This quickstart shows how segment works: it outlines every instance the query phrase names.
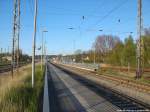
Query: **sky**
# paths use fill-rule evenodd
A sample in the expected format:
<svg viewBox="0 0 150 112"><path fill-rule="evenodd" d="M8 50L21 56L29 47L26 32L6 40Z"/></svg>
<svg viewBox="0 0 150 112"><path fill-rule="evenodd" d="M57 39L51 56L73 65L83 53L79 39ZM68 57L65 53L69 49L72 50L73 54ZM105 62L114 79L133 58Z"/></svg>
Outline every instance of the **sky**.
<svg viewBox="0 0 150 112"><path fill-rule="evenodd" d="M117 35L122 41L131 33L135 41L137 38L137 0L38 0L38 5L37 26L36 47L36 54L40 54L40 51L37 50L41 45L42 35L42 30L46 30L49 32L43 33L44 40L46 44L48 54L72 54L75 50L80 49L85 51L91 49L93 44L95 40L98 35L107 34ZM21 21L20 38L20 47L24 53L31 55L32 53L32 40L34 28L33 26L34 14L34 0L21 0L21 18L20 23ZM11 51L12 47L13 25L13 0L0 0L0 48L6 49ZM143 6L143 24L144 28L150 27L150 0L142 0ZM73 28L72 30L67 28ZM117 21L120 20L120 22ZM83 18L84 15L84 20Z"/></svg>

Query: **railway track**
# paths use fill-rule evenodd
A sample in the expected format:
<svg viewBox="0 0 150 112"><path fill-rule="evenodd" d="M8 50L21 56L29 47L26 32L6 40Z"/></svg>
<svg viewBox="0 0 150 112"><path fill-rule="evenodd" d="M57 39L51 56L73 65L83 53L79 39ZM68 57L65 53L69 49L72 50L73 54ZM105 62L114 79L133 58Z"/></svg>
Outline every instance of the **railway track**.
<svg viewBox="0 0 150 112"><path fill-rule="evenodd" d="M125 86L136 89L137 90L143 92L150 93L150 85L146 84L138 83L134 81L130 80L117 77L102 75L99 77L110 80L117 82L123 86ZM98 77L100 76L95 76Z"/></svg>
<svg viewBox="0 0 150 112"><path fill-rule="evenodd" d="M52 64L56 67L67 74L75 80L79 82L84 86L88 88L90 90L94 92L100 96L101 96L111 103L112 104L118 107L118 110L115 111L133 112L131 111L138 112L142 111L145 112L149 112L150 110L150 105L148 105L142 102L136 100L132 98L118 92L99 84L96 82L90 80L76 73L69 71L69 70L62 67L58 65L54 64ZM91 97L93 96L88 96Z"/></svg>
<svg viewBox="0 0 150 112"><path fill-rule="evenodd" d="M137 90L142 92L149 93L150 95L150 85L149 84L141 83L136 81L123 78L115 76L107 75L108 74L104 75L101 75L97 74L97 72L93 70L82 69L82 68L71 66L61 65L63 66L67 66L65 67L71 68L78 71L85 73L88 75L88 74L93 75L95 76L93 77L101 78L113 81L118 84L122 84L120 85L128 87L131 88L133 88Z"/></svg>
<svg viewBox="0 0 150 112"><path fill-rule="evenodd" d="M118 70L127 72L128 71L136 72L136 68L132 68L128 69L128 67L117 67L109 66L107 67L102 67L103 70L111 69L115 70L119 71ZM144 70L143 68L143 72L150 72L150 69L149 68L145 68Z"/></svg>
<svg viewBox="0 0 150 112"><path fill-rule="evenodd" d="M5 65L1 65L0 68L0 73L8 72L11 71L11 64L7 64ZM29 63L22 63L18 65L20 66L18 67L21 67ZM16 66L13 67L16 68Z"/></svg>

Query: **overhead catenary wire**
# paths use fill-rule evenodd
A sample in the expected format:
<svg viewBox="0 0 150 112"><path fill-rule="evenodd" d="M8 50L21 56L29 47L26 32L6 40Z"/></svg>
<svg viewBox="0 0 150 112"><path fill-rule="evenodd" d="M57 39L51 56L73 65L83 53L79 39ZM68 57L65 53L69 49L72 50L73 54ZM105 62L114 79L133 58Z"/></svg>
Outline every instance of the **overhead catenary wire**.
<svg viewBox="0 0 150 112"><path fill-rule="evenodd" d="M101 16L101 18L96 23L91 26L92 27L104 21L106 18L109 17L112 13L119 9L121 6L123 6L128 0L124 0L124 1L122 1L121 3L119 2L119 4L117 4L116 6L109 11L108 11L108 13L105 14L104 16ZM80 25L78 25L79 32L81 36L81 27L83 25L83 21L81 21ZM86 16L85 15L82 15L82 17L86 18ZM85 31L87 31L87 29L89 29L89 28L85 29ZM102 5L102 7L101 8L104 7L104 5ZM93 13L95 10L92 11ZM105 3L105 2L104 3ZM103 4L103 3L102 4ZM120 33L120 32L119 32ZM122 32L121 33L122 33ZM123 33L124 33L124 32Z"/></svg>
<svg viewBox="0 0 150 112"><path fill-rule="evenodd" d="M129 0L122 0L124 1L120 3L113 8L101 18L97 21L90 27L92 27L96 25L97 25L102 22L114 12L117 10L127 2Z"/></svg>
<svg viewBox="0 0 150 112"><path fill-rule="evenodd" d="M81 10L75 10L71 8L67 9L69 8L57 7L50 7L57 10L61 9L59 10L62 10L58 12L54 12L54 10L52 10L49 12L42 12L40 13L45 13L53 15L64 16L69 16L67 15L72 16L81 16L79 17L83 16L87 17L88 15L88 18L99 18L103 16L97 15L94 14L98 8L100 8L104 7L105 1L105 0L102 2L100 1L97 3L98 5L96 8L89 13L84 14L86 13L81 13Z"/></svg>
<svg viewBox="0 0 150 112"><path fill-rule="evenodd" d="M90 17L94 17L95 19L95 15L96 16L101 19L94 24L97 25L96 23L100 23L100 22L104 21L105 17L106 18L111 14L118 9L128 1L129 0L124 0L124 1L120 3L115 7L111 9L108 13L103 16L100 16L91 14L88 15L80 13L80 14L75 13L77 12L73 13L68 13L56 12L58 13L54 12L47 12L48 14L55 15L59 15L57 16L61 15L59 16L68 15L66 16L71 15L77 15L81 17L82 16L83 16L87 19L86 20ZM61 8L57 8L59 7L55 8L56 9L61 9L69 11L71 10L72 11L71 9ZM80 31L81 27L81 25L84 23L80 22L82 23L78 26L77 26L79 29ZM101 5L103 6L99 8L101 8L104 7L103 2L99 5ZM97 9L99 6L98 4ZM85 17L90 16L87 18ZM93 12L95 11L94 9ZM100 21L101 20L103 21ZM38 32L39 34L39 31Z"/></svg>
<svg viewBox="0 0 150 112"><path fill-rule="evenodd" d="M80 17L84 15L85 17L92 18L100 18L101 16L93 14L88 14L82 13L84 14L80 13L76 13L76 12L71 13L65 12L66 13L62 12L64 13L60 12L43 12L41 13L45 13L55 16L53 15L60 16L80 16Z"/></svg>
<svg viewBox="0 0 150 112"><path fill-rule="evenodd" d="M89 15L91 15L87 18L91 18L94 17L95 18L94 12L95 13L96 12L98 8L103 8L105 3L105 0L103 2L99 1L98 6L93 10L92 11ZM95 17L100 18L102 16L97 16ZM88 16L84 14L85 19L86 17ZM99 5L99 3L100 3L100 4ZM83 15L82 14L82 16L83 16ZM86 21L85 20L85 22L86 22Z"/></svg>

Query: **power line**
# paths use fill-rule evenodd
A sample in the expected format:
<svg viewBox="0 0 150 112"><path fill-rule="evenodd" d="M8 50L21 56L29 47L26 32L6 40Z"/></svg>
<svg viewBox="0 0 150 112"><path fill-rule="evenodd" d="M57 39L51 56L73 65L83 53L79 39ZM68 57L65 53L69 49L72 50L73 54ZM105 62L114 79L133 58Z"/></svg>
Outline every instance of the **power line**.
<svg viewBox="0 0 150 112"><path fill-rule="evenodd" d="M99 1L102 3L98 5L96 9L93 10L90 15L90 18L93 17L95 18L94 14L96 11L98 7L99 9L99 7L102 8L103 8L105 3L107 2L104 0L103 2ZM98 16L96 17L100 17L102 16ZM84 15L85 17L87 16L85 15ZM101 6L102 7L100 7L100 6ZM89 18L89 17L88 16L88 18Z"/></svg>
<svg viewBox="0 0 150 112"><path fill-rule="evenodd" d="M86 13L81 14L83 13L71 12L72 13L68 12L70 13L66 12L61 13L63 12L40 12L42 13L49 14L55 16L53 15L60 16L80 16L80 17L84 15L85 17L92 18L100 18L102 16L91 14L84 14Z"/></svg>
<svg viewBox="0 0 150 112"><path fill-rule="evenodd" d="M34 17L34 13L33 8L32 0L28 0L30 11L32 16Z"/></svg>
<svg viewBox="0 0 150 112"><path fill-rule="evenodd" d="M105 1L101 2L102 1L99 1L101 4L98 3L98 6L93 10L92 11L90 14L87 14L83 13L82 15L81 11L82 10L73 10L71 7L70 9L59 7L50 7L55 9L59 9L62 11L56 12L45 12L50 14L53 15L67 16L65 15L69 16L67 15L72 16L70 15L77 16L83 16L84 14L85 17L88 16L90 17L88 18L95 17L93 18L98 17L96 18L102 17L98 15L94 15L93 12L94 14L97 9L97 8L101 7L100 8L104 7L104 5ZM43 11L42 13L44 13Z"/></svg>
<svg viewBox="0 0 150 112"><path fill-rule="evenodd" d="M104 6L105 3L106 5L106 1L105 0L103 1L104 2L98 1L102 3L101 4L97 4L99 5L90 13L92 14L96 12L97 8L103 8Z"/></svg>
<svg viewBox="0 0 150 112"><path fill-rule="evenodd" d="M106 14L100 19L95 23L91 26L94 26L102 22L108 17L111 15L109 14L111 14L115 11L117 10L129 0L124 0L124 1L120 3L116 6L113 8Z"/></svg>

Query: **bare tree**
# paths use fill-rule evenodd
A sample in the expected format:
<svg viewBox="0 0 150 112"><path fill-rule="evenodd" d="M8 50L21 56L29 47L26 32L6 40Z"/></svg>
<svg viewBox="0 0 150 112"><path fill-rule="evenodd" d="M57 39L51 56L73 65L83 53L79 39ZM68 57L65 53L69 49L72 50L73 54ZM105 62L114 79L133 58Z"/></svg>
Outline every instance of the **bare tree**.
<svg viewBox="0 0 150 112"><path fill-rule="evenodd" d="M93 45L94 49L95 49L96 57L94 57L100 61L98 62L104 62L105 60L106 57L107 59L107 54L111 52L110 51L114 50L113 49L116 45L116 44L120 42L120 41L119 37L111 35L101 35L97 37Z"/></svg>
<svg viewBox="0 0 150 112"><path fill-rule="evenodd" d="M94 42L94 47L96 50L96 52L98 52L102 54L104 54L112 50L119 41L120 43L120 39L116 36L108 35L101 35L97 37L95 43Z"/></svg>

